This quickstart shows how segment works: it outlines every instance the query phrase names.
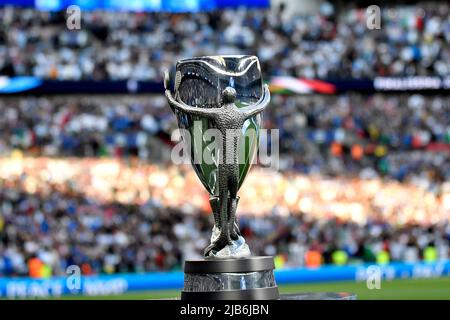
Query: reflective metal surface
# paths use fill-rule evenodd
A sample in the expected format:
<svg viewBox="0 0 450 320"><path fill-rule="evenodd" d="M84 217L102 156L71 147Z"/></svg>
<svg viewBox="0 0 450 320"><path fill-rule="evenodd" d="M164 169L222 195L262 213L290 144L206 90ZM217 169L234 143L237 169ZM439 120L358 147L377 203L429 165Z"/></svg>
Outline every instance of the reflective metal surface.
<svg viewBox="0 0 450 320"><path fill-rule="evenodd" d="M174 88L174 95L175 99L193 107L202 108L216 108L221 106L222 92L226 87L233 87L237 91L236 104L241 107L258 102L262 94L262 81L260 65L257 56L208 56L177 61ZM202 133L213 127L211 121L202 117L190 115L178 110L173 110L177 117L179 128L189 130L191 138L190 158L193 166L200 180L211 195L218 195L217 177L218 161L218 155L207 146L212 142L206 140ZM257 150L261 125L261 115L259 114L245 121L241 136L249 137L245 145L240 148L238 158L244 160L239 166L239 187L241 186L250 168ZM209 153L214 163L207 163L200 161L205 153Z"/></svg>
<svg viewBox="0 0 450 320"><path fill-rule="evenodd" d="M267 270L263 271L260 271L244 273L215 273L203 274L185 274L184 283L184 291L189 292L221 291L224 290L243 290L260 288L275 287L276 285L272 270Z"/></svg>

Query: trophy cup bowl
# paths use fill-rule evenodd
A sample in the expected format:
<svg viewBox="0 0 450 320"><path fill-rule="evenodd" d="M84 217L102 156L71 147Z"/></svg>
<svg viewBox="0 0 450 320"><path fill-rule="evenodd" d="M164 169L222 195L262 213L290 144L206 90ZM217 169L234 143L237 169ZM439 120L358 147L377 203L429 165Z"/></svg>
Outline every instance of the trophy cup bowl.
<svg viewBox="0 0 450 320"><path fill-rule="evenodd" d="M258 57L253 56L207 56L196 58L184 59L177 62L176 69L174 94L176 98L188 105L200 108L220 108L222 91L227 87L233 87L236 91L236 104L242 107L257 102L262 94L263 84ZM209 144L202 136L202 140L191 143L191 163L196 173L206 190L213 196L218 196L217 171L217 161L211 164L204 162L198 163L194 160L201 158ZM244 150L238 150L244 154L237 155L245 160L239 164L239 187L241 186L247 175L256 154L259 140L259 133L261 126L261 115L258 114L246 121L242 130L243 135L250 135L250 142ZM197 133L202 132L213 126L210 120L200 116L193 116L181 111L175 110L179 128L188 130L192 137L198 137ZM217 160L217 154L212 156Z"/></svg>
<svg viewBox="0 0 450 320"><path fill-rule="evenodd" d="M209 193L214 222L210 245L205 250L205 259L185 261L184 271L185 276L181 299L258 299L278 299L279 295L273 272L274 266L273 257L261 257L251 256L249 248L241 234L235 214L238 202L237 192L242 185L249 171L257 151L261 126L261 112L269 102L270 96L267 86L263 86L260 64L257 57L244 55L230 55L226 56L209 56L179 60L175 69L173 97L168 74L165 77L166 95L178 121L178 127L190 135L188 148L191 163L202 184ZM234 150L224 148L221 152L210 150L210 143L203 133L209 129L220 129L222 133L227 129L233 129L242 143L234 144ZM221 159L240 159L230 164L222 164ZM212 161L197 161L203 159L206 153ZM226 212L228 220L223 219ZM188 141L182 134L183 141Z"/></svg>

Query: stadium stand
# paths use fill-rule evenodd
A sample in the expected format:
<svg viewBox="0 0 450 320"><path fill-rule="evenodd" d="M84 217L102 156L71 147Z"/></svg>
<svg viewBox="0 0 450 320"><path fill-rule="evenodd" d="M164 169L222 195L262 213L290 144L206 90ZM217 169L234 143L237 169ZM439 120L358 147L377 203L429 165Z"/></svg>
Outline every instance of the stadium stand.
<svg viewBox="0 0 450 320"><path fill-rule="evenodd" d="M190 167L170 165L170 134L177 124L162 95L102 95L82 96L74 94L62 96L2 96L0 106L0 275L42 278L63 274L68 265L80 265L84 275L180 269L185 257L198 257L206 245L212 223L207 196ZM325 263L339 265L357 262L391 262L443 261L449 258L450 226L450 101L448 93L383 93L371 94L348 92L337 95L274 95L263 117L264 128L280 129L280 171L256 167L244 185L246 196L241 199L239 214L242 231L255 254L277 255L277 266L318 266ZM162 72L180 58L212 54L256 54L260 59L265 77L276 76L328 79L365 79L380 76L448 76L450 72L450 17L448 3L426 3L411 5L394 5L382 8L383 23L390 27L366 33L363 8L286 17L285 12L277 10L228 10L194 14L83 12L83 29L76 32L66 31L64 13L12 7L0 7L0 76L31 76L53 80L161 80Z"/></svg>

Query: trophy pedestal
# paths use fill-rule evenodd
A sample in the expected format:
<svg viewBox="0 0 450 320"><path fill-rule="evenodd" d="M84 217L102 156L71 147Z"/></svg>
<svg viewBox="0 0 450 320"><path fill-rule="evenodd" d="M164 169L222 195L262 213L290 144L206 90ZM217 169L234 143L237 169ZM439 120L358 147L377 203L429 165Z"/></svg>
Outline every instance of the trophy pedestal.
<svg viewBox="0 0 450 320"><path fill-rule="evenodd" d="M184 273L185 271L184 286L181 296L181 300L275 300L280 298L273 272L274 266L273 257L263 256L259 257L254 257L222 259L215 258L198 260L189 260L185 262Z"/></svg>

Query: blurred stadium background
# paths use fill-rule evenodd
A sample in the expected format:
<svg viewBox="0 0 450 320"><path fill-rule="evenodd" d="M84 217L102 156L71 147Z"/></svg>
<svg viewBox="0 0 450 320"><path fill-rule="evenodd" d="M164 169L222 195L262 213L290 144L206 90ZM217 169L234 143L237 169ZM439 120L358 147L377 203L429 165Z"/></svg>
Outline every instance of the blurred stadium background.
<svg viewBox="0 0 450 320"><path fill-rule="evenodd" d="M25 0L0 3L0 298L65 297L147 298L177 296L183 282L183 259L200 257L209 237L212 224L208 196L190 167L171 164L171 134L177 125L162 93L162 72L181 58L217 54L254 54L260 58L264 76L272 92L272 103L263 115L264 127L280 129L280 170L255 166L244 184L238 211L241 228L254 254L276 256L276 278L282 291L353 291L362 299L450 299L450 181L450 23L448 2L395 1L381 6L381 29L367 28L367 1L309 1L305 0L189 1L150 0L105 1ZM66 8L73 3L81 8L81 29L68 30ZM371 270L379 271L382 278L380 290L370 290ZM81 282L70 282L78 272L69 266L80 266Z"/></svg>

